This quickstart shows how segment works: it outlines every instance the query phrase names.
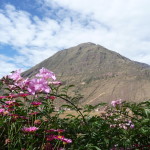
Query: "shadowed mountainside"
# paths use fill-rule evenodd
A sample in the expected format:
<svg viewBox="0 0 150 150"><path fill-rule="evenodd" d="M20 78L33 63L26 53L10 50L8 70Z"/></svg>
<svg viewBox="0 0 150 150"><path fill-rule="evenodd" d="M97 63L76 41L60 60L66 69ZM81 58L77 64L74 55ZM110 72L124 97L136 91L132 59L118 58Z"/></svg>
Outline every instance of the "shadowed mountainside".
<svg viewBox="0 0 150 150"><path fill-rule="evenodd" d="M141 101L146 100L150 98L150 67L149 65L133 61L113 51L111 51L99 45L91 43L84 43L77 46L57 52L56 54L40 63L28 70L23 73L23 77L31 77L35 75L40 68L44 67L52 71L56 74L58 80L62 81L67 84L72 84L76 85L76 90L80 90L78 91L85 96L79 103L86 104L96 104L102 101L105 102L109 102L116 99L121 99L129 101Z"/></svg>

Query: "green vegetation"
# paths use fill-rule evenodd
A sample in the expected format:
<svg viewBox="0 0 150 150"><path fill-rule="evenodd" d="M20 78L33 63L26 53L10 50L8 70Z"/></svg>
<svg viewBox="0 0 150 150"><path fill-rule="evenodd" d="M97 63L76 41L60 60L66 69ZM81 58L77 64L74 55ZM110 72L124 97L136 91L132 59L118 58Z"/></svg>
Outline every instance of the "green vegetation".
<svg viewBox="0 0 150 150"><path fill-rule="evenodd" d="M5 89L5 93L0 98L0 136L1 150L108 150L140 150L138 149L148 150L150 147L150 101L147 101L139 103L126 102L121 100L112 101L111 106L109 106L105 103L101 103L95 106L87 105L82 108L78 108L74 103L80 99L79 95L68 96L68 92L72 86L65 87L59 82L50 80L55 80L55 75L51 72L47 70L41 69L39 74L33 79L23 79L18 72L15 72L10 76L5 77L0 80L1 89ZM62 118L60 115L65 113L64 109L56 110L54 103L53 102L63 100L67 103L61 107L77 111L78 115L69 114ZM107 107L104 113L102 114L92 116L90 113L98 108L102 108Z"/></svg>

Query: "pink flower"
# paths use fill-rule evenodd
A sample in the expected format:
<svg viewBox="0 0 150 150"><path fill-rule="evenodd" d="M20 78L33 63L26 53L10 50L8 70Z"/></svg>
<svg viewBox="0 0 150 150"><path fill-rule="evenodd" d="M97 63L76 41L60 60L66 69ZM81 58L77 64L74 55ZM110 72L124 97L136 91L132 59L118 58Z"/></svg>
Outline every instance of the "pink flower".
<svg viewBox="0 0 150 150"><path fill-rule="evenodd" d="M3 114L4 111L5 113L5 109L1 108L0 109L0 114Z"/></svg>
<svg viewBox="0 0 150 150"><path fill-rule="evenodd" d="M134 124L131 124L130 127L132 129L135 127Z"/></svg>
<svg viewBox="0 0 150 150"><path fill-rule="evenodd" d="M57 98L54 96L49 96L47 97L46 98L53 100Z"/></svg>
<svg viewBox="0 0 150 150"><path fill-rule="evenodd" d="M111 128L115 128L117 126L115 124L111 124L110 127Z"/></svg>
<svg viewBox="0 0 150 150"><path fill-rule="evenodd" d="M68 143L72 143L72 140L64 137L64 136L57 135L53 137L55 138L53 139L57 139L60 140L64 142L64 144Z"/></svg>
<svg viewBox="0 0 150 150"><path fill-rule="evenodd" d="M21 97L25 97L31 94L22 93L20 94L11 94L8 96L0 96L0 99L9 98L14 98Z"/></svg>
<svg viewBox="0 0 150 150"><path fill-rule="evenodd" d="M12 116L13 119L18 119L20 116L17 114L11 114L8 116Z"/></svg>
<svg viewBox="0 0 150 150"><path fill-rule="evenodd" d="M72 143L72 140L67 138L62 138L62 141L65 143Z"/></svg>
<svg viewBox="0 0 150 150"><path fill-rule="evenodd" d="M31 102L31 105L36 106L38 106L42 104L42 102L38 102L35 101Z"/></svg>
<svg viewBox="0 0 150 150"><path fill-rule="evenodd" d="M119 100L113 101L111 103L112 106L115 107L118 105L119 105L123 102L122 101L120 98Z"/></svg>
<svg viewBox="0 0 150 150"><path fill-rule="evenodd" d="M14 85L8 85L9 89L14 90L16 86Z"/></svg>
<svg viewBox="0 0 150 150"><path fill-rule="evenodd" d="M4 96L0 96L0 99L4 99L6 97Z"/></svg>
<svg viewBox="0 0 150 150"><path fill-rule="evenodd" d="M49 93L50 91L50 87L48 85L47 81L44 79L32 79L32 81L31 79L27 88L28 92L32 94L33 95L35 95L36 92L42 92Z"/></svg>
<svg viewBox="0 0 150 150"><path fill-rule="evenodd" d="M57 130L53 129L49 129L51 130L46 130L46 132L57 132Z"/></svg>
<svg viewBox="0 0 150 150"><path fill-rule="evenodd" d="M5 115L9 115L10 112L7 110L3 112L4 117Z"/></svg>
<svg viewBox="0 0 150 150"><path fill-rule="evenodd" d="M128 129L126 125L122 125L124 126L122 128L126 130Z"/></svg>
<svg viewBox="0 0 150 150"><path fill-rule="evenodd" d="M48 135L46 139L47 141L51 141L55 139L55 137L54 139L55 135Z"/></svg>
<svg viewBox="0 0 150 150"><path fill-rule="evenodd" d="M30 81L29 78L23 79L22 77L22 79L15 83L15 85L21 88L22 89L27 89L25 88L29 85Z"/></svg>
<svg viewBox="0 0 150 150"><path fill-rule="evenodd" d="M19 97L25 97L29 95L31 95L26 93L22 93L17 96Z"/></svg>
<svg viewBox="0 0 150 150"><path fill-rule="evenodd" d="M72 140L64 137L65 136L57 135L48 135L46 140L48 141L52 141L54 139L60 140L64 142L64 144L68 143L72 143Z"/></svg>
<svg viewBox="0 0 150 150"><path fill-rule="evenodd" d="M20 74L21 74L21 70L17 70L12 73L12 74L8 76L9 78L14 80L17 81L21 80L22 78Z"/></svg>
<svg viewBox="0 0 150 150"><path fill-rule="evenodd" d="M16 101L14 100L12 101L5 101L5 103L9 105L13 105Z"/></svg>
<svg viewBox="0 0 150 150"><path fill-rule="evenodd" d="M64 136L59 135L55 135L54 138L55 139L61 140L64 139Z"/></svg>
<svg viewBox="0 0 150 150"><path fill-rule="evenodd" d="M123 124L119 124L119 127L122 128L123 128Z"/></svg>
<svg viewBox="0 0 150 150"><path fill-rule="evenodd" d="M57 129L57 132L60 133L65 132L65 130L63 129Z"/></svg>
<svg viewBox="0 0 150 150"><path fill-rule="evenodd" d="M26 127L22 128L22 131L26 133L32 133L38 130L39 128L32 126L34 127Z"/></svg>
<svg viewBox="0 0 150 150"><path fill-rule="evenodd" d="M52 78L50 79L56 80L56 77L54 73L45 68L43 68L39 70L41 72L38 74L36 74L36 77L38 77L46 79Z"/></svg>
<svg viewBox="0 0 150 150"><path fill-rule="evenodd" d="M130 128L134 128L134 125L130 119L127 124L126 122L126 125L130 127Z"/></svg>

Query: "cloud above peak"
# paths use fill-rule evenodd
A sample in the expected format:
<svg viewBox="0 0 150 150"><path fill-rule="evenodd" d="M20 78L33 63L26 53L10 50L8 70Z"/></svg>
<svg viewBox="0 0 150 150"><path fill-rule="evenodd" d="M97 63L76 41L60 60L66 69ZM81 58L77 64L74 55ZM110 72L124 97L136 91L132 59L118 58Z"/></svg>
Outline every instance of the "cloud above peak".
<svg viewBox="0 0 150 150"><path fill-rule="evenodd" d="M150 2L149 0L142 0L144 1L138 0L125 0L127 1L121 0L110 0L112 1L106 0L82 0L82 2L79 0L62 0L64 1L56 0L43 0L45 3L45 5L50 6L51 2L52 2L66 9L72 10L76 12L81 14L83 16L87 16L87 15L96 22L97 22L97 25L101 25L101 27L99 27L95 26L95 33L98 33L101 30L105 31L103 27L106 27L107 30L108 28L108 32L104 32L98 36L97 34L94 35L97 36L98 41L94 39L94 41L95 41L110 49L117 51L126 56L135 59L137 54L142 51L150 56L149 47L150 49L150 29L149 31L150 20L148 19L150 16L150 12L149 8ZM137 58L137 61L143 61L143 57L141 60L139 54ZM145 60L145 63L149 63L150 65L150 61Z"/></svg>

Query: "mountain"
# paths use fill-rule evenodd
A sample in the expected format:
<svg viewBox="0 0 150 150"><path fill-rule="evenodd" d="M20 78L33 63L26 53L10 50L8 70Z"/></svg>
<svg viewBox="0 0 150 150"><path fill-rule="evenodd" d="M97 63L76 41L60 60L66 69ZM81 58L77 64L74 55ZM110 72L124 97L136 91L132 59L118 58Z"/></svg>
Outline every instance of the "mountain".
<svg viewBox="0 0 150 150"><path fill-rule="evenodd" d="M57 75L57 79L67 84L72 84L76 85L76 90L80 90L78 91L85 96L79 103L86 104L96 104L102 101L105 102L109 102L117 99L121 99L129 101L141 101L150 99L150 66L146 64L133 61L113 51L107 49L99 45L91 43L84 43L77 46L57 52L57 53L28 70L23 73L23 77L31 77L35 75L40 68L44 67L52 71Z"/></svg>

